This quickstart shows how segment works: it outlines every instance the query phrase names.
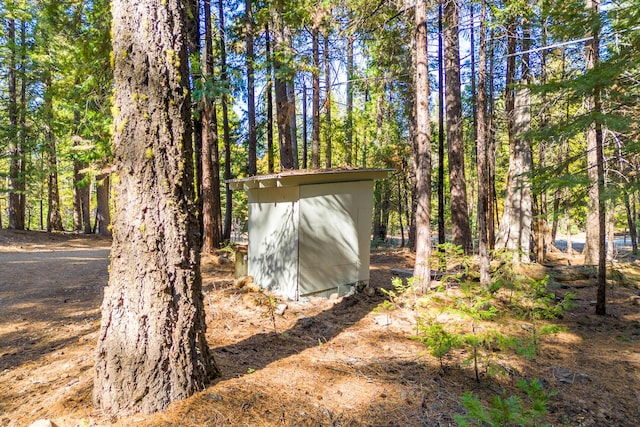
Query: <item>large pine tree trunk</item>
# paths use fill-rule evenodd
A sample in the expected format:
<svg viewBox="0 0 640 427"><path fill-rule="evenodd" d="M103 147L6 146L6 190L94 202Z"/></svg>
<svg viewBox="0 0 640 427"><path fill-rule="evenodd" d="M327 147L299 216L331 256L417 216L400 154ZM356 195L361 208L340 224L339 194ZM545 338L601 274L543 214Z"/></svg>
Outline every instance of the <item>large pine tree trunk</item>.
<svg viewBox="0 0 640 427"><path fill-rule="evenodd" d="M427 47L427 13L426 2L417 0L415 8L415 76L415 115L414 154L416 191L415 196L415 233L416 253L414 269L414 277L417 285L426 290L430 283L430 267L429 262L431 251L431 230L430 226L431 206L431 157L429 111L428 106L429 89Z"/></svg>
<svg viewBox="0 0 640 427"><path fill-rule="evenodd" d="M465 253L470 253L472 249L471 234L469 220L464 163L464 150L462 112L462 102L460 84L460 72L458 24L458 1L450 0L445 2L444 9L444 46L446 85L445 97L448 152L450 183L450 205L452 228L452 243L462 246Z"/></svg>
<svg viewBox="0 0 640 427"><path fill-rule="evenodd" d="M528 88L520 88L515 98L514 121L514 129L516 136L510 146L510 158L503 214L501 221L496 244L496 249L506 249L511 253L513 262L530 262L532 223L532 199L530 185L527 174L531 171L532 158L530 145L521 135L528 131L530 122L529 97Z"/></svg>
<svg viewBox="0 0 640 427"><path fill-rule="evenodd" d="M204 387L217 370L206 341L206 331L199 265L199 227L194 204L193 173L187 52L185 46L185 11L179 0L170 0L160 3L149 0L115 0L113 4L114 102L116 111L114 143L115 167L119 178L114 219L109 283L105 290L95 369L94 401L105 413L122 415L137 412L149 413L164 409L170 402L185 398Z"/></svg>
<svg viewBox="0 0 640 427"><path fill-rule="evenodd" d="M509 165L503 213L498 232L496 244L496 249L506 249L510 254L514 263L521 262L530 262L531 239L533 210L531 191L528 175L532 168L532 156L531 147L525 135L530 129L531 118L530 111L530 96L528 87L519 87L516 91L512 86L514 82L515 66L514 56L510 56L508 60L507 80L508 102L505 102L509 119ZM510 37L508 45L508 54L515 55L515 25L510 30ZM523 67L522 80L527 83L529 65L527 56L523 55Z"/></svg>

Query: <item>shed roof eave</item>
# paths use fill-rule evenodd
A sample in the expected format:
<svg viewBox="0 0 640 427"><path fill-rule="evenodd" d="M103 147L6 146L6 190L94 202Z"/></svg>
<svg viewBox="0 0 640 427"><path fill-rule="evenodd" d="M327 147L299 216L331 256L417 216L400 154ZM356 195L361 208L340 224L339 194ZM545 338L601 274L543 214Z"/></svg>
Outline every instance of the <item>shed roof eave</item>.
<svg viewBox="0 0 640 427"><path fill-rule="evenodd" d="M226 181L232 190L247 190L257 188L266 188L295 186L315 184L357 181L369 181L386 178L394 169L352 169L350 170L329 170L307 171L290 171L277 174L267 175L260 175L246 178L229 180Z"/></svg>

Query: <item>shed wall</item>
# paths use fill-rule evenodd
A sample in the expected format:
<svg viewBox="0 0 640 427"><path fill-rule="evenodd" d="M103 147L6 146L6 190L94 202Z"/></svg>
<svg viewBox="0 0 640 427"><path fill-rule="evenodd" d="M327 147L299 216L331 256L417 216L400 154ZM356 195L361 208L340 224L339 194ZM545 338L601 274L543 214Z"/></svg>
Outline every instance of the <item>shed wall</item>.
<svg viewBox="0 0 640 427"><path fill-rule="evenodd" d="M350 289L350 285L369 279L369 255L371 224L371 214L373 207L372 193L373 181L349 182L307 185L300 186L299 265L299 280L300 296L337 292L344 293Z"/></svg>
<svg viewBox="0 0 640 427"><path fill-rule="evenodd" d="M248 274L254 277L255 282L262 287L269 289L293 299L298 299L298 235L299 213L299 187L274 187L276 188L252 189L248 191L249 213Z"/></svg>

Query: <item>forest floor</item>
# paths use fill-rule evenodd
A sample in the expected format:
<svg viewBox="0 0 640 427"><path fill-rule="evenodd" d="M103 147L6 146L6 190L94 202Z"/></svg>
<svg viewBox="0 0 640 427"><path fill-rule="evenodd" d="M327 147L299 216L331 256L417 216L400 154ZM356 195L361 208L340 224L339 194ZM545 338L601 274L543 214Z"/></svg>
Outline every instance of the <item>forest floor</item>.
<svg viewBox="0 0 640 427"><path fill-rule="evenodd" d="M88 236L0 230L0 426L26 426L39 419L49 419L59 427L102 425L135 426L455 426L454 414L465 412L460 400L465 391L473 391L486 406L492 396L520 395L516 383L519 378L538 379L546 390L557 393L547 401L549 412L543 420L555 426L636 426L640 424L640 263L628 256L615 265L625 276L625 284L608 287L608 316L594 315L595 279L585 278L555 284L557 295L575 292L574 306L553 323L564 328L561 332L540 336L537 355L529 359L496 348L489 357L509 375L492 375L484 368L477 383L472 366L463 365L464 351L453 352L446 360L444 369L421 343L411 338L416 332L416 306L400 303L396 309L379 310L386 296L381 290L339 298L289 302L283 315L273 314L271 298L262 292L247 292L232 285L233 264L222 256L206 256L202 265L209 343L222 374L205 390L154 415L107 417L92 406L93 364L103 290L107 282L109 240ZM409 252L398 248L371 251L371 286L391 290L392 268L411 268L414 262ZM566 264L578 265L577 257L557 253L546 266L532 265L533 275L540 275ZM519 319L504 319L498 324L505 329L526 325Z"/></svg>

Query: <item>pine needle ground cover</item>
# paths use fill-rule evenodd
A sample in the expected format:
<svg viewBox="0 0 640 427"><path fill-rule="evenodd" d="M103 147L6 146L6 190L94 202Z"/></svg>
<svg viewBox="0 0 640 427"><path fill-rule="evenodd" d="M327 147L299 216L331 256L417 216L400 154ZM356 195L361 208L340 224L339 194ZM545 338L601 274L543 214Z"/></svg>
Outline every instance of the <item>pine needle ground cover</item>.
<svg viewBox="0 0 640 427"><path fill-rule="evenodd" d="M274 296L234 286L232 276L233 264L224 253L205 257L202 265L208 326L207 337L223 376L201 392L152 416L107 417L93 408L91 400L94 356L103 288L107 280L109 240L89 236L1 231L0 241L0 426L24 426L38 419L49 419L59 426L214 426L219 425L284 426L434 426L476 421L484 416L516 425L596 426L605 425L635 425L639 419L640 319L638 300L640 263L628 256L616 265L619 276L609 278L609 317L594 316L595 280L588 272L567 272L567 255L558 255L545 267L535 264L515 273L529 278L534 293L543 285L554 297L523 298L524 289L505 285L488 300L474 300L471 290L459 284L461 276L434 284L428 305L422 297L393 287L392 269L410 268L414 261L408 252L395 249L373 250L371 280L377 292L335 299L288 302L283 314L274 314ZM466 344L434 355L431 347L420 341L420 323L427 329L438 323L441 331L468 335ZM533 301L541 306L547 303L550 310L532 311ZM390 291L397 294L392 308L387 303ZM473 341L474 328L477 338L492 334L492 339ZM450 263L447 268L456 274L461 271ZM571 267L581 264L577 258L570 258ZM566 302L560 313L550 309Z"/></svg>

